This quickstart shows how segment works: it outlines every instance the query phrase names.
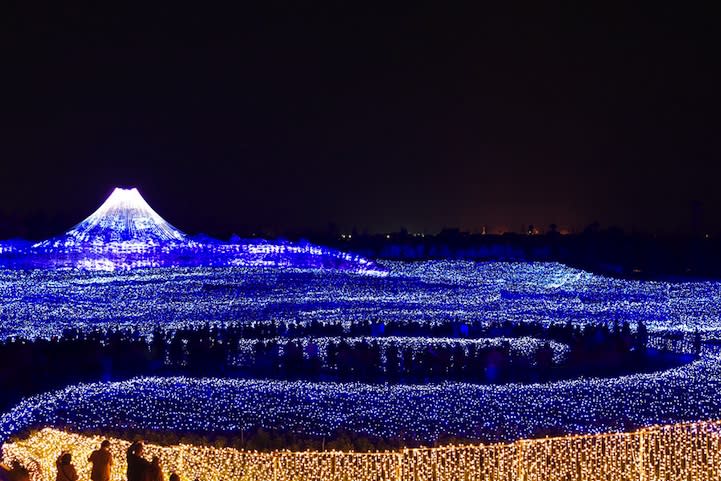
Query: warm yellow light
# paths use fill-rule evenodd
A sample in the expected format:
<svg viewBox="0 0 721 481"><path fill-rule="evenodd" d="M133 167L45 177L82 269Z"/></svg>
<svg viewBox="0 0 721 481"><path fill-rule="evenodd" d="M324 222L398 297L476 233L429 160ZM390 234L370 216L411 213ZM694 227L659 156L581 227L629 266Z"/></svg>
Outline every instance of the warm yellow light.
<svg viewBox="0 0 721 481"><path fill-rule="evenodd" d="M323 452L299 452L279 451L266 453L200 446L178 445L165 447L146 445L146 457L159 456L167 479L169 473L175 471L185 480L220 481L243 480L294 481L308 480L357 481L391 480L396 481L452 480L457 481L484 480L496 481L587 480L591 481L656 480L718 480L721 476L721 422L712 421L647 428L634 432L524 440L509 444L450 446L367 453L329 451ZM67 450L73 454L73 461L82 479L89 480L90 468L87 459L91 451L97 448L103 438L67 433L52 429L44 429L24 440L2 446L6 462L17 460L30 469L34 481L52 481L55 477L55 461L60 452ZM125 480L125 451L130 443L124 440L110 439L116 462L113 471L113 481Z"/></svg>

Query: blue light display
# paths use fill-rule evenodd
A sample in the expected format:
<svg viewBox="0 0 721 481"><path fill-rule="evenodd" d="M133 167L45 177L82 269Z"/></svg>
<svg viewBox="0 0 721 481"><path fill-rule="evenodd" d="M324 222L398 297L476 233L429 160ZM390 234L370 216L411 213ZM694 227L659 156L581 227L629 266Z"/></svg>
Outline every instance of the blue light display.
<svg viewBox="0 0 721 481"><path fill-rule="evenodd" d="M371 335L382 348L389 341L416 350L459 341L452 337L383 337L384 322L458 326L462 338L464 323L612 324L616 322L646 323L653 346L663 346L669 334L699 331L705 342L699 360L660 372L630 375L609 379L581 379L531 384L483 385L446 381L431 385L371 384L344 382L167 378L143 378L117 383L84 384L29 398L0 416L0 442L23 430L46 426L69 427L77 429L143 429L232 432L260 427L313 436L327 436L341 429L381 437L404 437L416 443L431 443L446 435L487 441L510 440L546 433L593 433L656 424L721 417L721 359L713 342L721 332L721 282L667 283L611 279L553 263L377 262L311 245L263 242L230 243L190 238L157 215L135 189L117 189L95 213L63 235L35 244L16 242L0 244L0 339L50 339L70 329L83 331L133 329L149 339L156 330L193 329L202 326L335 324L344 339L354 342L351 325L360 322L373 324ZM539 339L523 338L506 341L514 351L533 353L539 348ZM331 338L315 337L306 342L322 351ZM566 345L551 343L555 360L569 352ZM461 344L501 342L497 339L464 339ZM241 348L252 349L253 341L240 340Z"/></svg>
<svg viewBox="0 0 721 481"><path fill-rule="evenodd" d="M190 328L208 323L217 326L238 323L331 323L346 326L363 321L417 322L435 324L468 320L476 322L517 322L593 324L643 320L652 333L699 330L712 337L721 331L721 282L676 283L631 281L608 278L551 263L498 263L440 262L403 263L379 261L380 267L388 272L387 277L361 276L343 270L312 270L261 268L189 268L185 267L108 272L48 269L32 270L0 270L0 337L50 338L61 334L64 328L93 329L137 328L144 335L150 335L157 326L163 329Z"/></svg>
<svg viewBox="0 0 721 481"><path fill-rule="evenodd" d="M108 198L93 214L64 234L35 244L19 241L0 242L0 267L28 269L43 268L70 268L88 270L125 270L138 268L192 266L250 266L339 269L363 274L384 275L384 271L374 263L362 257L309 244L261 241L225 242L208 238L197 240L188 236L167 222L150 207L137 190L116 188Z"/></svg>
<svg viewBox="0 0 721 481"><path fill-rule="evenodd" d="M410 322L436 325L451 322L521 322L593 324L645 321L653 343L662 343L666 333L700 331L705 342L717 338L721 329L721 282L666 283L611 279L557 264L442 262L403 263L381 262L386 277L359 276L347 271L250 268L177 268L106 272L68 270L0 271L0 337L49 338L68 328L84 330L130 327L149 337L155 329L193 328L203 325L332 323L347 329L355 322ZM375 436L406 436L418 442L430 443L447 434L481 440L509 440L548 432L595 433L668 422L721 418L721 365L715 343L705 343L699 360L683 366L654 373L531 384L482 385L452 382L429 385L410 385L291 381L170 378L144 378L126 382L81 385L27 399L0 418L0 428L3 438L23 429L48 425L86 429L150 429L231 431L261 427L321 436L343 429ZM444 339L411 338L403 342L434 344Z"/></svg>

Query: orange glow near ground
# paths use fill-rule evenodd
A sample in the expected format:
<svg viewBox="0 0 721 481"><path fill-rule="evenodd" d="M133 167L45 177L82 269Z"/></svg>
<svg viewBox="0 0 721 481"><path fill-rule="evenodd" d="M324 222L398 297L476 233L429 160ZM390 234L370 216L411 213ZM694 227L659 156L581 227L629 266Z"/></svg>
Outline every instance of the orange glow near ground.
<svg viewBox="0 0 721 481"><path fill-rule="evenodd" d="M146 458L156 455L160 457L166 479L172 471L178 472L183 480L219 481L240 480L298 481L303 480L334 480L342 481L401 480L415 481L432 480L577 480L717 480L721 474L721 422L702 422L649 428L634 432L524 440L509 444L452 446L366 453L328 451L324 452L297 452L281 451L265 453L232 449L184 445L166 446L146 445ZM34 481L53 481L55 477L55 460L62 451L70 451L81 479L89 479L90 466L86 461L91 451L97 448L102 438L68 433L52 429L44 429L21 441L6 444L3 448L6 463L17 459L30 470ZM114 456L113 481L125 480L125 451L130 443L124 440L110 439Z"/></svg>

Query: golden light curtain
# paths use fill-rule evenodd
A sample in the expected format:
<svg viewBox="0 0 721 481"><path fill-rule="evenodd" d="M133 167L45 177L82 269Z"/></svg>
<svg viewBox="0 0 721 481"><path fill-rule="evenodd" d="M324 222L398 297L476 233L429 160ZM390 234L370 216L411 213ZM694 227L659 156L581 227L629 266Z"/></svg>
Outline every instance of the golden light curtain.
<svg viewBox="0 0 721 481"><path fill-rule="evenodd" d="M183 480L219 481L242 480L291 481L469 481L473 480L496 481L564 481L587 480L591 481L658 480L700 481L721 479L721 422L713 421L654 427L632 432L523 440L508 444L450 446L364 453L330 451L320 452L297 452L281 451L265 453L232 449L186 445L162 446L146 445L145 457L159 456L166 476L173 472L178 472ZM98 448L102 438L68 433L52 429L44 429L24 440L2 446L5 462L17 460L30 469L34 481L53 481L55 477L55 460L62 451L71 452L82 481L89 479L90 469L87 459L91 451ZM125 480L125 452L130 442L110 438L114 458L113 481Z"/></svg>

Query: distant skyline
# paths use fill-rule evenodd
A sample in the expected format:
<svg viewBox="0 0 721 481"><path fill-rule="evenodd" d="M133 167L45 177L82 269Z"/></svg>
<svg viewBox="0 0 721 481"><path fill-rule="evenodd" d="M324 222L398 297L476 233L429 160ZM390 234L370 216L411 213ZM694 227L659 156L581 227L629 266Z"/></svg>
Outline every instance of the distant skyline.
<svg viewBox="0 0 721 481"><path fill-rule="evenodd" d="M635 226L625 227L617 223L603 223L596 221L577 225L561 222L540 223L536 222L512 222L452 224L419 227L409 224L374 228L364 225L339 223L333 220L315 225L273 225L269 223L253 225L243 224L233 226L211 221L207 226L186 230L184 225L169 219L171 223L192 235L203 234L225 238L234 235L268 234L274 236L321 235L334 234L340 236L355 232L359 234L371 234L396 233L404 230L411 234L427 234L432 235L448 229L475 234L501 235L507 233L527 234L532 227L534 234L545 234L551 231L551 224L559 234L578 234L587 229L597 230L620 229L627 234L694 235L718 235L703 219L703 207L697 203L689 208L689 228L661 229L654 231L640 229ZM45 210L39 210L24 217L14 212L3 212L0 216L0 238L23 237L34 240L41 240L65 232L96 210L101 202L86 209L84 213L76 215L67 215L63 206L52 206ZM185 205L189 199L180 198L181 205ZM172 204L166 200L165 204Z"/></svg>
<svg viewBox="0 0 721 481"><path fill-rule="evenodd" d="M718 118L721 107L718 15L687 6L665 7L569 5L557 8L534 4L518 11L499 5L464 7L427 2L373 6L352 4L313 8L283 2L223 11L197 8L132 12L103 4L78 11L66 5L46 12L20 7L1 19L0 46L3 56L0 119L0 232L24 232L36 238L62 232L92 212L115 186L136 186L162 217L187 232L217 235L264 230L276 233L325 232L331 222L341 230L436 232L446 226L479 233L485 224L492 231L519 231L530 223L545 230L550 223L578 231L593 222L639 232L677 234L704 232L721 235L721 141Z"/></svg>

